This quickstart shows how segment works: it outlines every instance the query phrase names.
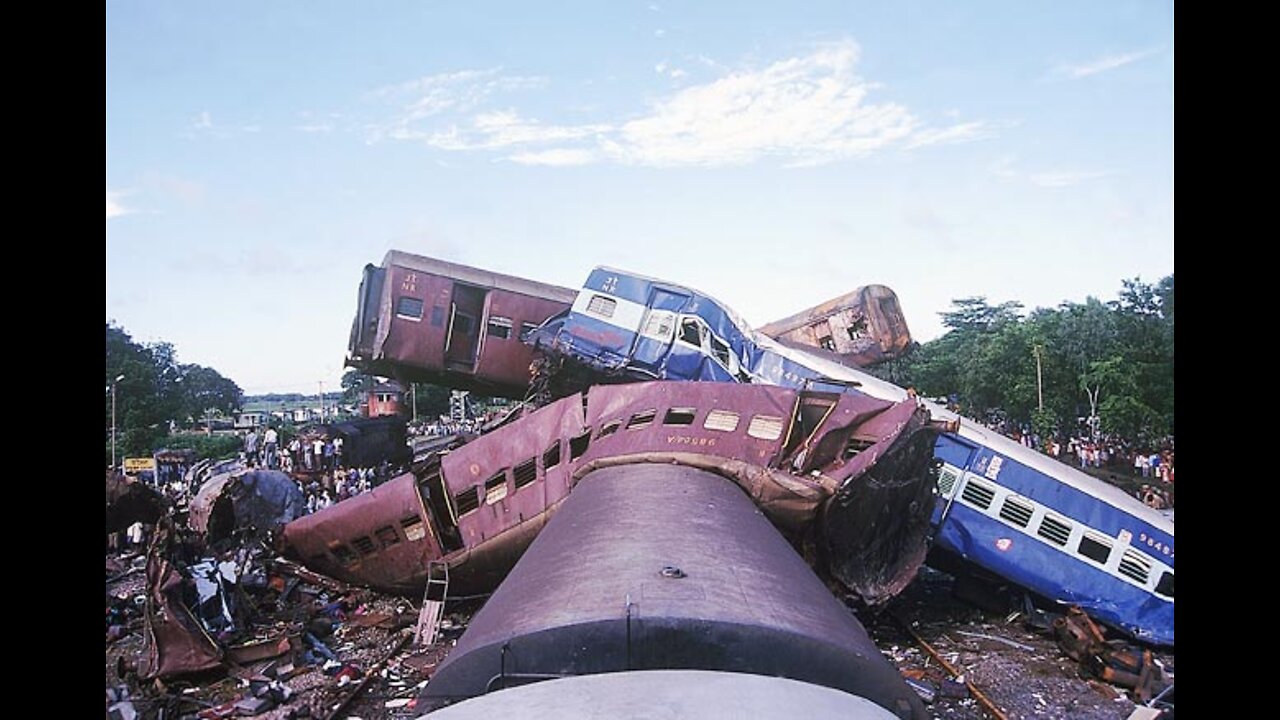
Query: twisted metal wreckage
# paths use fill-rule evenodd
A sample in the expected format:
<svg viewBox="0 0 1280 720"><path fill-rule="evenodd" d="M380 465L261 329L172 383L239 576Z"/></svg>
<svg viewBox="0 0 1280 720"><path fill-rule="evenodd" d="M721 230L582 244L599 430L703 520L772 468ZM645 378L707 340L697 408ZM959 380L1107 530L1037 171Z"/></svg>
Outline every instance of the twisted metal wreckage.
<svg viewBox="0 0 1280 720"><path fill-rule="evenodd" d="M892 291L875 285L774 324L780 346L750 332L732 312L695 292L634 276L640 308L629 336L606 322L626 300L615 271L597 269L575 301L564 290L392 251L380 273L366 268L348 364L402 377L418 377L530 399L485 435L436 438L402 476L309 516L277 479L236 467L201 485L188 525L212 543L242 529L266 531L282 554L327 578L408 596L437 585L451 596L494 593L422 698L431 709L535 680L559 682L572 675L675 669L777 676L844 691L897 717L925 717L922 704L830 593L802 590L808 580L779 584L766 578L794 576L793 562L805 563L868 607L885 604L914 579L952 502L938 492L940 438L958 432L958 420L909 394L861 391L860 383L815 376L788 344L818 345L853 366L897 356L910 342ZM148 555L148 658L140 674L159 677L214 667L226 652L208 633L211 617L195 618L182 600L168 532L157 532ZM725 485L767 519L772 530L741 531L750 524L716 486ZM219 572L244 572L249 564L206 563L203 583L216 589ZM657 585L633 564L661 566ZM445 597L437 592L434 605L436 623ZM556 592L569 592L575 602L555 601ZM519 382L518 363L534 373ZM727 576L715 568L717 557L732 571Z"/></svg>

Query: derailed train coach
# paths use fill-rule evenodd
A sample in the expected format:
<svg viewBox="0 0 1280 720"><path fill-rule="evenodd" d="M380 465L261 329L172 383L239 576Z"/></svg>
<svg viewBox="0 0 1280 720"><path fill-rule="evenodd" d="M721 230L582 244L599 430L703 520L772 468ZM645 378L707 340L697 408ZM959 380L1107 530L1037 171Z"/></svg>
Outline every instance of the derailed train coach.
<svg viewBox="0 0 1280 720"><path fill-rule="evenodd" d="M1094 618L1137 639L1161 645L1174 644L1174 532L1172 519L1100 480L1029 449L933 403L924 402L935 418L956 423L956 431L939 434L935 451L943 466L933 518L935 548L943 555L981 569L1058 603L1078 605ZM839 391L846 387L884 399L900 401L909 397L907 390L813 352L780 343L752 329L718 301L692 289L601 266L592 271L570 310L552 319L529 336L529 344L566 365L565 374L579 384L643 380L651 378L769 384Z"/></svg>
<svg viewBox="0 0 1280 720"><path fill-rule="evenodd" d="M391 249L380 266L366 265L358 293L357 311L351 331L346 364L369 374L396 378L402 381L430 382L505 397L522 398L528 383L528 368L533 355L522 339L543 321L567 308L573 301L576 291Z"/></svg>
<svg viewBox="0 0 1280 720"><path fill-rule="evenodd" d="M816 548L830 574L870 606L884 603L907 585L923 562L936 482L932 447L939 429L915 399L889 402L858 393L804 391L773 386L712 383L651 382L598 386L551 403L514 422L432 458L378 488L287 524L283 534L287 553L314 569L342 580L402 594L421 592L432 572L447 569L451 595L492 591L584 475L607 466L677 464L716 474L737 485L776 526Z"/></svg>

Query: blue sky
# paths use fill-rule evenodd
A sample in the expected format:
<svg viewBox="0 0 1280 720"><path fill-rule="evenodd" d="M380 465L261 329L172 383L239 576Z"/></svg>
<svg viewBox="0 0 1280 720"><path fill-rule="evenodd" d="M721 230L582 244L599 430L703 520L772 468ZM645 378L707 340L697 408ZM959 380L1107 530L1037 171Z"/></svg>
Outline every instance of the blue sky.
<svg viewBox="0 0 1280 720"><path fill-rule="evenodd" d="M916 340L935 339L953 299L977 295L1036 308L1117 295L1125 278L1154 282L1173 272L1173 19L1171 2L638 2L259 2L177 3L160 0L109 0L106 9L106 316L141 342L173 342L181 362L212 366L251 394L330 390L338 386L362 268L393 248L575 288L595 265L611 265L708 291L757 326L873 282L895 289Z"/></svg>

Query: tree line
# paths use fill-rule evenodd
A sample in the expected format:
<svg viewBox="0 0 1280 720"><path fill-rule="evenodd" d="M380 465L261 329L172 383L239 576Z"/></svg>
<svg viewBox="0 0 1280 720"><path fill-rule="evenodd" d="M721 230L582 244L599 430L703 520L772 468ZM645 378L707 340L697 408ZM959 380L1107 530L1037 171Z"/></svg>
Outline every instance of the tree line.
<svg viewBox="0 0 1280 720"><path fill-rule="evenodd" d="M123 328L106 322L105 408L107 433L106 458L109 466L111 458L111 429L115 421L117 459L127 456L149 456L163 445L173 428L188 428L209 416L226 417L238 411L243 404L243 393L239 386L213 369L196 364L178 364L172 344L165 342L145 344L136 342Z"/></svg>
<svg viewBox="0 0 1280 720"><path fill-rule="evenodd" d="M1174 432L1174 275L1170 275L1153 284L1125 279L1117 299L1105 302L1089 296L1083 303L1065 302L1053 309L1039 308L1024 315L1022 303L1008 302L992 305L982 296L952 300L952 311L941 313L947 332L935 340L919 345L904 357L871 370L875 375L933 398L943 397L962 414L976 419L1012 422L1045 437L1057 434L1106 433L1141 444L1151 445Z"/></svg>

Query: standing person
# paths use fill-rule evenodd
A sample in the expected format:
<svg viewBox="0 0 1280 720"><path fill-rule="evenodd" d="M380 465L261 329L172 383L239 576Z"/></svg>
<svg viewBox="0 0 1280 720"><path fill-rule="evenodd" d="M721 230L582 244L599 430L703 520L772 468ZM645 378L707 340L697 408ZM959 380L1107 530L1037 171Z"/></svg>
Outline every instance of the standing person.
<svg viewBox="0 0 1280 720"><path fill-rule="evenodd" d="M1140 452L1134 452L1133 469L1133 473L1135 477L1142 476L1142 469L1145 463L1146 456Z"/></svg>
<svg viewBox="0 0 1280 720"><path fill-rule="evenodd" d="M324 441L322 437L317 437L311 444L312 453L314 460L314 465L313 469L317 469L324 470L323 462L324 456Z"/></svg>
<svg viewBox="0 0 1280 720"><path fill-rule="evenodd" d="M334 458L335 448L332 439L325 438L322 448L324 464L323 469L327 472L331 471L335 468Z"/></svg>
<svg viewBox="0 0 1280 720"><path fill-rule="evenodd" d="M333 440L334 445L335 463L340 466L344 465L343 450L344 440L342 436L339 436Z"/></svg>
<svg viewBox="0 0 1280 720"><path fill-rule="evenodd" d="M276 469L277 465L278 439L278 435L274 427L269 426L264 435L264 450L266 458L266 464L269 469Z"/></svg>
<svg viewBox="0 0 1280 720"><path fill-rule="evenodd" d="M246 457L246 461L251 467L257 463L258 441L258 436L255 430L251 428L245 437L244 442L244 450Z"/></svg>
<svg viewBox="0 0 1280 720"><path fill-rule="evenodd" d="M1158 479L1161 477L1160 471L1161 457L1158 452L1153 452L1149 457L1148 462L1151 477Z"/></svg>

